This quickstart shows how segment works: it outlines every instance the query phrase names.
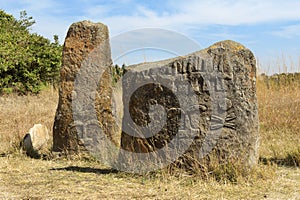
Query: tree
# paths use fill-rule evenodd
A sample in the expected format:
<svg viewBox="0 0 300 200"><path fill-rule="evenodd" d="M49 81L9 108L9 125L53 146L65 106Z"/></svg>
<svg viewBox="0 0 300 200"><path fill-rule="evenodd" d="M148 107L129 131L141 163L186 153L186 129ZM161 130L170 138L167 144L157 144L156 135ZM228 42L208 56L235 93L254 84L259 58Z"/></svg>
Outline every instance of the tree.
<svg viewBox="0 0 300 200"><path fill-rule="evenodd" d="M13 16L6 13L2 10L0 10L0 44L1 42L0 51L0 93L9 92L14 91L21 94L32 93L38 93L45 85L58 81L61 62L62 47L58 42L58 37L54 35L54 42L49 42L51 41L35 33L30 33L30 28L35 22L32 17L28 17L26 11L22 11L20 14L20 19L16 20Z"/></svg>
<svg viewBox="0 0 300 200"><path fill-rule="evenodd" d="M124 63L121 68L117 65L119 64L117 64L113 66L112 69L112 81L114 86L126 72L127 70L125 69L126 65Z"/></svg>

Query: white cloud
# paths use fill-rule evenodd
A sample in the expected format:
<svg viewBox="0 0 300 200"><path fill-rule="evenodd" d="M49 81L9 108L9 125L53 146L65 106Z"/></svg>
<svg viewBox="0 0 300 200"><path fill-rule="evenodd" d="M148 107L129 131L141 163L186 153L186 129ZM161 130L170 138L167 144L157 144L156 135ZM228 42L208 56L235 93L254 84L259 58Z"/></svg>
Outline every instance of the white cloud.
<svg viewBox="0 0 300 200"><path fill-rule="evenodd" d="M275 21L282 20L291 20L300 19L300 15L299 10L300 2L295 0L278 1L274 0L267 0L263 1L257 0L245 0L241 1L225 0L218 0L202 1L192 0L187 3L183 3L181 0L181 4L174 4L179 8L179 12L185 17L185 20L195 23L221 24L224 25L235 25L253 23L258 23Z"/></svg>
<svg viewBox="0 0 300 200"><path fill-rule="evenodd" d="M295 24L297 25L293 25L282 27L281 30L272 32L271 34L281 37L289 39L293 38L298 37L300 36L300 24Z"/></svg>
<svg viewBox="0 0 300 200"><path fill-rule="evenodd" d="M197 1L196 0L186 1L176 1L167 1L168 12L161 13L156 10L152 10L144 6L133 4L131 10L127 14L119 15L104 15L92 16L91 18L96 21L100 19L105 23L108 24L113 33L114 34L137 28L148 27L154 27L167 28L183 32L191 26L198 27L215 24L222 25L235 25L252 24L273 22L295 20L300 20L300 14L299 9L300 5L300 1L287 0L285 1L267 0L263 1L257 0L247 0L243 1L223 0ZM114 5L106 5L112 9L113 9Z"/></svg>
<svg viewBox="0 0 300 200"><path fill-rule="evenodd" d="M30 9L33 12L38 12L47 10L52 9L54 9L60 4L56 2L57 1L51 0L36 1L26 0L21 1L25 4L26 4L26 9Z"/></svg>
<svg viewBox="0 0 300 200"><path fill-rule="evenodd" d="M283 21L300 20L300 14L299 9L300 5L300 1L294 0L287 0L283 1L275 0L239 0L192 0L188 1L178 0L169 0L162 2L163 11L150 8L146 5L133 0L111 1L111 3L95 3L99 1L76 0L72 5L72 1L47 0L41 1L37 1L25 0L21 3L15 0L1 0L4 7L10 4L23 5L19 10L25 9L36 19L37 23L33 30L52 39L53 34L59 34L60 38L64 38L67 30L71 22L85 19L89 19L93 21L100 21L108 25L112 36L125 31L139 28L150 27L165 28L189 34L189 29L200 29L214 24L221 25L238 25L264 23ZM280 31L284 34L283 31L288 32L292 35L296 27L288 27ZM123 5L126 12L117 12ZM80 9L80 14L76 11L68 10L73 8ZM63 15L66 9L69 15ZM231 33L219 33L221 36L225 34ZM59 12L62 15L54 15ZM277 35L281 35L278 31Z"/></svg>
<svg viewBox="0 0 300 200"><path fill-rule="evenodd" d="M86 17L93 18L97 18L99 16L103 16L107 15L108 12L112 10L112 8L107 6L99 5L95 5L97 6L90 6L85 9L85 13Z"/></svg>
<svg viewBox="0 0 300 200"><path fill-rule="evenodd" d="M67 32L68 31L68 27L72 24L72 21L70 20L58 19L50 17L44 17L40 16L42 17L38 17L37 22L33 27L32 31L41 35L48 38L48 39L53 40L53 36L58 34L60 43L63 43Z"/></svg>
<svg viewBox="0 0 300 200"><path fill-rule="evenodd" d="M129 52L133 51L144 50L145 48L153 50L166 51L178 56L181 55L185 55L201 49L201 45L199 45L196 41L192 40L188 37L180 33L168 30L162 29L152 28L154 29L145 28L147 29L138 29L123 33L111 38L112 58L115 59L120 56Z"/></svg>

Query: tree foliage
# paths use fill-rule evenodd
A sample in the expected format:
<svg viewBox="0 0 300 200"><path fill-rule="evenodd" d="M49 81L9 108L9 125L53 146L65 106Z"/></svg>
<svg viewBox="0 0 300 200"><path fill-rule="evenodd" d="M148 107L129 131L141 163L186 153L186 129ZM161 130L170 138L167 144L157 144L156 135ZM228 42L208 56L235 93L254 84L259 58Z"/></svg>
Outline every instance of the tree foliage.
<svg viewBox="0 0 300 200"><path fill-rule="evenodd" d="M126 72L127 71L126 69L126 65L124 64L123 63L122 67L119 67L117 64L113 66L112 69L112 82L114 86L119 80Z"/></svg>
<svg viewBox="0 0 300 200"><path fill-rule="evenodd" d="M54 42L50 42L50 40L34 33L30 33L30 28L35 22L31 17L27 16L26 11L21 11L19 19L15 19L13 16L6 13L2 10L0 10L0 85L0 93L15 91L22 94L29 93L38 93L46 84L58 82L59 74L61 63L62 46L58 43L58 37L54 35Z"/></svg>

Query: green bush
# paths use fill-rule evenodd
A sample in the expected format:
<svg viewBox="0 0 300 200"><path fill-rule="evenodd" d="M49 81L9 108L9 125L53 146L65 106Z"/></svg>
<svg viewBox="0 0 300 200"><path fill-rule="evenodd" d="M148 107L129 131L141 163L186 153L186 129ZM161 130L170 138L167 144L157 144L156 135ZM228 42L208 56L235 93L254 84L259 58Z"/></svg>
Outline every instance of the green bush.
<svg viewBox="0 0 300 200"><path fill-rule="evenodd" d="M30 28L35 22L32 17L28 17L26 11L22 11L20 14L20 19L15 19L13 16L6 13L2 10L0 10L0 44L1 42L0 51L0 94L8 92L16 92L21 94L32 93L37 93L46 85L56 83L59 78L59 72L61 64L62 48L58 41L58 37L54 35L54 42L50 42L50 40L34 33L30 33Z"/></svg>
<svg viewBox="0 0 300 200"><path fill-rule="evenodd" d="M115 85L126 72L126 65L124 64L123 63L122 67L119 67L117 64L113 66L112 69L112 84Z"/></svg>

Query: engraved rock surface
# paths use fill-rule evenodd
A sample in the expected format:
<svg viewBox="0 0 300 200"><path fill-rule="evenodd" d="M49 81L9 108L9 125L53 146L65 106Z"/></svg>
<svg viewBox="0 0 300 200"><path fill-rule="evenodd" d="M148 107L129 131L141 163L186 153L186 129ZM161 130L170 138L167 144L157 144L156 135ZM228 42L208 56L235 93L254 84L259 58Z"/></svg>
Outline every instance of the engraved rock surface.
<svg viewBox="0 0 300 200"><path fill-rule="evenodd" d="M220 163L236 160L248 167L256 164L258 159L259 136L258 123L258 111L256 95L256 61L252 52L240 44L233 41L221 41L203 50L184 56L162 61L134 65L127 68L127 72L123 78L123 94L124 114L122 126L121 147L127 151L136 153L137 158L141 155L151 160L156 153L157 164L164 162L173 163L192 170L197 165L206 165L215 155ZM130 166L130 162L136 158L120 155Z"/></svg>
<svg viewBox="0 0 300 200"><path fill-rule="evenodd" d="M146 165L148 170L161 168L170 164L186 168L191 170L207 166L209 162L215 159L220 163L236 160L247 167L257 164L259 141L257 104L256 93L256 61L252 52L240 44L232 41L225 41L219 42L203 50L184 56L156 62L138 64L127 67L121 83L113 94L111 75L111 57L108 30L104 24L84 21L71 24L64 44L59 95L59 101L53 129L53 150L75 153L87 150L94 155L101 154L102 162L110 159L117 169L128 171L135 171L135 167L139 168ZM119 139L120 127L116 124L122 120L122 133ZM115 144L107 144L107 138ZM115 148L121 146L121 149Z"/></svg>
<svg viewBox="0 0 300 200"><path fill-rule="evenodd" d="M53 131L53 151L64 151L70 153L77 153L87 148L89 139L89 131L96 127L100 126L106 135L112 140L114 140L114 126L115 122L112 113L112 93L111 68L111 55L109 41L109 35L107 26L101 23L93 23L89 21L81 21L71 25L68 31L63 48L62 68L60 73L59 100L58 107L56 113ZM90 113L91 110L96 110L98 122L93 119ZM75 88L76 81L83 85L83 88ZM86 137L84 145L80 137L80 135ZM74 106L74 100L79 102ZM81 79L77 78L80 73ZM74 113L75 106L77 111ZM94 92L92 87L96 88ZM90 101L85 99L92 99Z"/></svg>

